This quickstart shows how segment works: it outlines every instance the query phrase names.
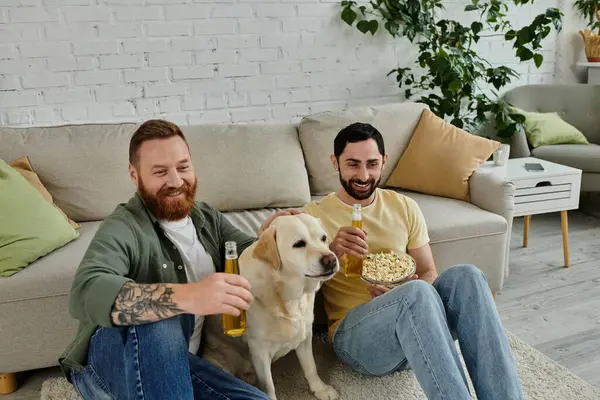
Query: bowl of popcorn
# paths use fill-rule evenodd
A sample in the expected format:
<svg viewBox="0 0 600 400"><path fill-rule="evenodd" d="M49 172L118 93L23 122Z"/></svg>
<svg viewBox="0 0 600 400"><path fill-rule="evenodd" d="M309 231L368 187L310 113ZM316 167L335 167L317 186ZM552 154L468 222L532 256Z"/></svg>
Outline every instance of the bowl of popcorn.
<svg viewBox="0 0 600 400"><path fill-rule="evenodd" d="M411 256L405 253L399 253L392 251L387 252L369 253L363 259L362 279L368 283L380 285L390 288L396 287L407 281L416 271L416 262Z"/></svg>

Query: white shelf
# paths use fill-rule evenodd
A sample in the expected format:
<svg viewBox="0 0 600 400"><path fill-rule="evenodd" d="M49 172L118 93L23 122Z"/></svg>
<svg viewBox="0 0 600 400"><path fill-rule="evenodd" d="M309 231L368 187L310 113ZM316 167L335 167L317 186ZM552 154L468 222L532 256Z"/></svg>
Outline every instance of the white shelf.
<svg viewBox="0 0 600 400"><path fill-rule="evenodd" d="M578 62L576 65L579 67L596 68L600 68L600 62Z"/></svg>
<svg viewBox="0 0 600 400"><path fill-rule="evenodd" d="M588 80L587 84L596 85L600 85L600 62L578 62L576 65L580 67L584 67L587 68Z"/></svg>

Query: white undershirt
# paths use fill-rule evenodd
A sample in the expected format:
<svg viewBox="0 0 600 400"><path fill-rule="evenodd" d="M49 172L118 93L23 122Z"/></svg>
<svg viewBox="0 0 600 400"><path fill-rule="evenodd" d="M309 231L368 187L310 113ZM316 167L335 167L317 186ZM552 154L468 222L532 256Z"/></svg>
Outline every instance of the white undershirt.
<svg viewBox="0 0 600 400"><path fill-rule="evenodd" d="M196 282L215 272L214 262L210 256L205 250L199 239L194 225L190 217L176 221L160 221L160 225L164 229L165 233L178 249L183 259L188 282ZM189 351L195 355L198 351L201 339L201 335L204 318L203 316L196 316L194 330L189 342Z"/></svg>

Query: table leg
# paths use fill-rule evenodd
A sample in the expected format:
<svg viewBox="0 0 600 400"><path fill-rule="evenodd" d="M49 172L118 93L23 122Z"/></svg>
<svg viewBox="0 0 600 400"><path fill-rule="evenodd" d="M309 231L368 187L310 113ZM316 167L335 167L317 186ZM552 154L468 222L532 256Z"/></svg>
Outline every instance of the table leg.
<svg viewBox="0 0 600 400"><path fill-rule="evenodd" d="M530 215L524 217L524 223L523 242L523 247L527 248L528 244L529 229L531 217Z"/></svg>
<svg viewBox="0 0 600 400"><path fill-rule="evenodd" d="M568 216L567 211L561 211L561 222L562 232L563 244L564 262L564 266L566 267L570 267L569 257L568 238Z"/></svg>

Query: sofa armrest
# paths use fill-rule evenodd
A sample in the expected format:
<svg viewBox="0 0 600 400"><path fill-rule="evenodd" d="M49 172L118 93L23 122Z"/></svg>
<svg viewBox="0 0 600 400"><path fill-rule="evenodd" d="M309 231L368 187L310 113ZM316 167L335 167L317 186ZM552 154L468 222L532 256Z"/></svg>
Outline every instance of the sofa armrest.
<svg viewBox="0 0 600 400"><path fill-rule="evenodd" d="M507 232L505 240L505 256L502 262L505 278L508 274L509 256L510 244L514 207L514 200L515 188L513 183L505 180L503 176L497 173L492 169L480 168L473 173L469 180L469 187L471 203L482 209L501 216L507 221Z"/></svg>
<svg viewBox="0 0 600 400"><path fill-rule="evenodd" d="M502 175L497 173L492 169L481 168L474 171L469 180L469 190L471 199L471 203L487 211L503 216L507 221L512 218L514 207L514 197L515 189L513 183L505 180Z"/></svg>

